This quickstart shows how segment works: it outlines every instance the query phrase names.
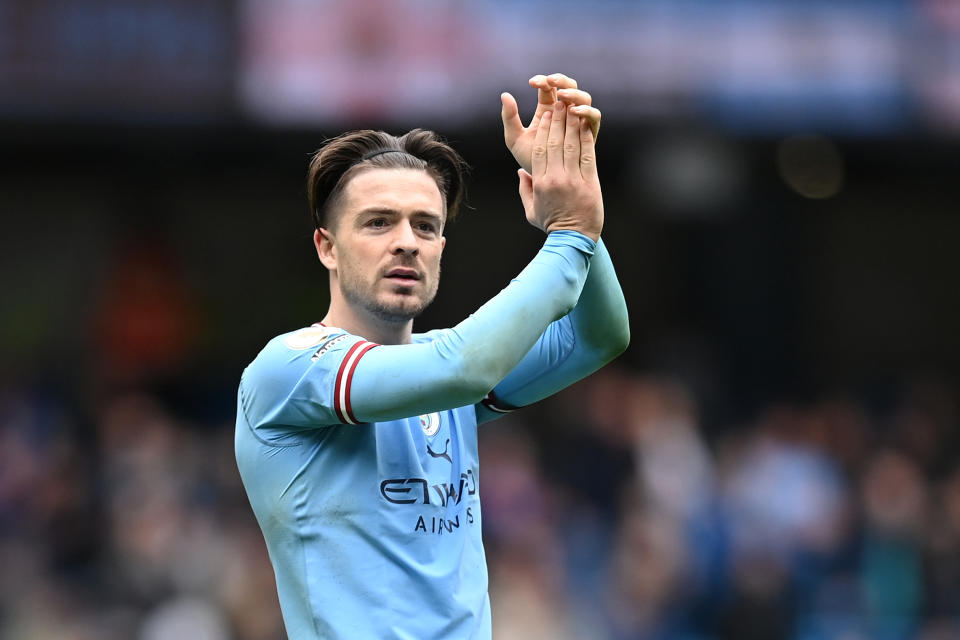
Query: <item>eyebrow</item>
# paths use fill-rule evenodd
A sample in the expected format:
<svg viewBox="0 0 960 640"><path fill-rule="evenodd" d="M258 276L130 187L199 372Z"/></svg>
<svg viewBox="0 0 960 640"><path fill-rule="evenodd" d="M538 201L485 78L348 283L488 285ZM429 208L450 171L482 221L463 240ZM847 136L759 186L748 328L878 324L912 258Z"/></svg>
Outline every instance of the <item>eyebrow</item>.
<svg viewBox="0 0 960 640"><path fill-rule="evenodd" d="M357 214L358 218L363 216L372 215L382 215L396 217L401 215L398 210L387 207L371 207L360 210ZM426 210L417 210L413 212L413 217L426 218L436 221L438 224L442 224L444 218L440 215Z"/></svg>

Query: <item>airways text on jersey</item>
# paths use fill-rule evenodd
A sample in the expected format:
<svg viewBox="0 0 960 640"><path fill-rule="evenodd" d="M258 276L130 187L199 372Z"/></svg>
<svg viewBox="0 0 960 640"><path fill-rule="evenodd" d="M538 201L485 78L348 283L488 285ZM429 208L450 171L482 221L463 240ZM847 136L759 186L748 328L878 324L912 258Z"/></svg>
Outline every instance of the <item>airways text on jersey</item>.
<svg viewBox="0 0 960 640"><path fill-rule="evenodd" d="M417 519L413 523L413 531L441 535L445 532L450 533L464 525L473 525L475 520L474 509L478 501L477 495L477 473L473 468L460 473L459 482L444 482L432 483L426 478L392 478L383 480L379 487L381 496L392 505L401 508L413 507L417 512Z"/></svg>

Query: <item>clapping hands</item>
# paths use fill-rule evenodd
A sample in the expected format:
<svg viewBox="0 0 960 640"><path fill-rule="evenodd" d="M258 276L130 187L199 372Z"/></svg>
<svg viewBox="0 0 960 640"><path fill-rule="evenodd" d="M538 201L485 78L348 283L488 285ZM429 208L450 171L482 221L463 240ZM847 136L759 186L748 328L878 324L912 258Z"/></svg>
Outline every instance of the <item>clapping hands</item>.
<svg viewBox="0 0 960 640"><path fill-rule="evenodd" d="M519 168L521 198L529 223L547 232L565 229L578 231L595 240L599 239L604 219L602 197L596 165L594 134L589 120L578 115L574 107L568 107L564 101L557 101L551 110L545 111L539 119L531 149L531 172Z"/></svg>
<svg viewBox="0 0 960 640"><path fill-rule="evenodd" d="M537 75L528 80L531 86L538 89L538 105L528 127L524 127L520 119L517 103L513 96L506 92L501 95L502 109L501 113L504 129L505 143L521 167L529 173L532 169L532 151L538 125L543 115L552 110L557 100L570 106L570 112L586 120L595 140L598 134L601 117L600 111L591 105L592 101L590 94L579 89L576 80L560 73L548 75Z"/></svg>

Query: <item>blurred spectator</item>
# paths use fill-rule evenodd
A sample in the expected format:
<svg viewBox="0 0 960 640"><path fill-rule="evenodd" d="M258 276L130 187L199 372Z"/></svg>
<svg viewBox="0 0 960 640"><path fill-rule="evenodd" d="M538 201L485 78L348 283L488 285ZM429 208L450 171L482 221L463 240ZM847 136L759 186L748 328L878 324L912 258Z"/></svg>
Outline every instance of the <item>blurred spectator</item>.
<svg viewBox="0 0 960 640"><path fill-rule="evenodd" d="M153 236L134 241L121 249L110 272L96 318L96 342L99 364L108 380L137 381L171 374L184 363L191 343L198 331L198 313L193 305L184 276L170 249Z"/></svg>

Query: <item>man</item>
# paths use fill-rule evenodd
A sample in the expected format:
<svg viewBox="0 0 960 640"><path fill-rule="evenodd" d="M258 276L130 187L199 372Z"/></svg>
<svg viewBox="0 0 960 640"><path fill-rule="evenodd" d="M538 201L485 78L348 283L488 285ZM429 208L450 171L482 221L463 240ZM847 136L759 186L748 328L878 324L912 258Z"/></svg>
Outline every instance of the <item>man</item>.
<svg viewBox="0 0 960 640"><path fill-rule="evenodd" d="M312 160L308 181L318 257L330 273L331 304L323 322L273 339L244 372L239 388L236 445L237 464L273 562L286 629L291 638L490 638L491 630L486 565L481 538L480 481L477 451L477 425L549 395L592 372L624 350L629 338L625 303L610 260L599 238L604 212L593 150L600 114L572 79L558 74L530 79L539 92L538 110L528 129L521 126L513 96L502 95L505 140L520 164L520 194L529 222L549 233L543 248L507 288L454 328L414 335L411 320L431 302L437 288L445 222L454 215L461 196L463 164L458 155L430 132L415 130L400 138L373 131L351 132L329 142Z"/></svg>

